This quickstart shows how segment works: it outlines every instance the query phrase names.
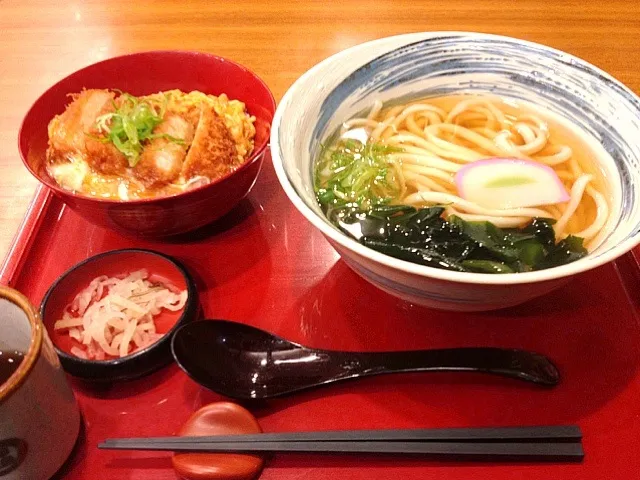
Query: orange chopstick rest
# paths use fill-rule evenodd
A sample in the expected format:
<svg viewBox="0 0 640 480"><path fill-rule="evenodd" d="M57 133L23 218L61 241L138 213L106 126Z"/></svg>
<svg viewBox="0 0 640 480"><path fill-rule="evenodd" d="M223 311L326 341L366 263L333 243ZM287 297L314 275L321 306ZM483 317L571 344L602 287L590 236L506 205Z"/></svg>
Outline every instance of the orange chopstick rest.
<svg viewBox="0 0 640 480"><path fill-rule="evenodd" d="M185 480L248 480L255 479L261 471L264 465L264 458L258 455L246 454L190 453L175 453L172 459L173 466L178 475ZM263 433L254 416L244 408L236 404L228 402L215 402L202 407L191 416L179 432L179 436L201 436Z"/></svg>

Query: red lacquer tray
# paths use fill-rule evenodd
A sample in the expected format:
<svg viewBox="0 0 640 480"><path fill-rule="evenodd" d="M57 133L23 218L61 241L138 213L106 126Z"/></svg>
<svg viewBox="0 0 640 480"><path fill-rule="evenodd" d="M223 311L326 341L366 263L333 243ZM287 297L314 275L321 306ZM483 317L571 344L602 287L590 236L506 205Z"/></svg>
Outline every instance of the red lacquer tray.
<svg viewBox="0 0 640 480"><path fill-rule="evenodd" d="M116 248L141 247L154 249L181 259L196 277L205 314L210 318L223 318L249 323L311 347L353 350L396 350L479 345L525 348L549 355L561 369L564 382L552 391L515 381L470 374L412 374L371 378L324 388L251 407L266 432L309 430L515 425L577 423L583 428L586 458L583 464L531 464L503 465L436 462L403 458L279 455L269 461L261 479L369 480L399 478L406 480L445 479L592 480L640 478L640 325L639 321L640 269L632 254L577 278L564 288L525 305L493 313L461 314L434 311L402 302L374 288L350 271L318 232L291 205L279 185L269 160L251 194L223 220L194 234L163 242L144 241L95 227L72 212L44 190L39 191L4 267L2 281L22 291L37 305L48 287L67 268L91 255ZM197 407L222 398L201 388L173 365L147 378L107 388L72 382L84 416L85 432L61 477L72 479L128 480L139 479L167 480L176 478L166 453L98 451L95 444L107 437L168 435L174 433Z"/></svg>

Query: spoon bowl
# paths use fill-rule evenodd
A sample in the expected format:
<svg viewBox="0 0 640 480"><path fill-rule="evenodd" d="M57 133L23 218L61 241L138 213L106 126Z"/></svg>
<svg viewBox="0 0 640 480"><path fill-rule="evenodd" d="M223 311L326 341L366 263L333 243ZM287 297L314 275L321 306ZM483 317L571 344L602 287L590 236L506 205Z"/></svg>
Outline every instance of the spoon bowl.
<svg viewBox="0 0 640 480"><path fill-rule="evenodd" d="M553 363L543 355L522 350L484 347L382 352L348 352L308 348L248 325L224 320L203 320L188 324L177 330L172 340L172 353L179 366L199 384L222 395L239 400L266 399L285 395L309 388L360 377L391 373L460 371L485 373L522 380L545 386L556 386L560 380L559 372Z"/></svg>

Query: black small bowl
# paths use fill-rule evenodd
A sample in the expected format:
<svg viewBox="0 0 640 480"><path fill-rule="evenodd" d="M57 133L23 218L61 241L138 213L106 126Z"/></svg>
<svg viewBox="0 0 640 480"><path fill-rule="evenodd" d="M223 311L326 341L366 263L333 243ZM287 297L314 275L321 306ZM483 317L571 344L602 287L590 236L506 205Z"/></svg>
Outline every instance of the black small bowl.
<svg viewBox="0 0 640 480"><path fill-rule="evenodd" d="M64 369L72 375L86 380L110 382L135 379L153 372L172 362L170 347L173 334L181 326L197 317L199 309L196 286L191 276L179 262L166 255L154 251L139 249L123 249L106 252L86 259L65 272L49 289L41 303L40 314ZM151 274L160 275L179 288L187 289L188 297L183 312L163 312L156 320L157 329L165 335L144 349L121 358L105 360L85 360L69 353L75 341L65 334L54 331L53 324L62 317L63 311L73 298L95 278L101 275L113 276L126 274L144 268Z"/></svg>

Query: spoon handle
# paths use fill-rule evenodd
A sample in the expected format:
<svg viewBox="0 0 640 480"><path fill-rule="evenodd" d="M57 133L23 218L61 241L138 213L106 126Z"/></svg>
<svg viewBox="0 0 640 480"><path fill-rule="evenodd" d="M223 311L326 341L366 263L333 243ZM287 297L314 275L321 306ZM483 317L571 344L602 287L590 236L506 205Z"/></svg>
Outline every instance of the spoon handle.
<svg viewBox="0 0 640 480"><path fill-rule="evenodd" d="M356 354L351 358L345 358L345 373L352 369L353 362L357 361L362 371L361 375L365 376L388 373L413 372L445 372L462 371L492 374L527 381L546 386L556 386L560 380L560 375L554 364L546 357L540 354L523 350L483 347L481 348L462 348L415 351Z"/></svg>

